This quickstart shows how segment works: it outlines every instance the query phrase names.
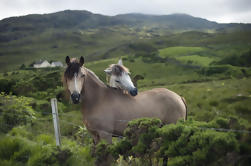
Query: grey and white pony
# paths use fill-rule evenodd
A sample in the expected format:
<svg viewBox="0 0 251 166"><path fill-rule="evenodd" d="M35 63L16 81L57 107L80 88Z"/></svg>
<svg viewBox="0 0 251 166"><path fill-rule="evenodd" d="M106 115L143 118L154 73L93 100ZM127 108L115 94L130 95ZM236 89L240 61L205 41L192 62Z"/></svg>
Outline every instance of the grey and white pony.
<svg viewBox="0 0 251 166"><path fill-rule="evenodd" d="M125 67L122 62L122 59L120 59L117 64L112 64L107 68L103 71L106 73L109 78L109 86L115 88L119 88L123 90L128 91L132 96L136 96L138 92L137 88L134 85L129 75L130 73L128 69L128 68Z"/></svg>

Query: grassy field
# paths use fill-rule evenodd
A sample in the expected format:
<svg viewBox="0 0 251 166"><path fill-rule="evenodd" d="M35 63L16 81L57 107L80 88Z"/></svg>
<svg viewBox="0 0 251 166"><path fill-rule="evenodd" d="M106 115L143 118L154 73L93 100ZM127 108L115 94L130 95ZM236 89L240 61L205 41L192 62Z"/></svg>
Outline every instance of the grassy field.
<svg viewBox="0 0 251 166"><path fill-rule="evenodd" d="M212 62L216 60L215 58L203 57L204 56L194 55L187 55L189 56L184 56L176 57L177 60L187 64L191 64L199 66L209 66Z"/></svg>
<svg viewBox="0 0 251 166"><path fill-rule="evenodd" d="M130 55L134 55L136 52L129 47L130 44L135 45L143 41L143 42L148 43L148 46L152 46L159 50L159 55L163 58L167 57L172 58L178 56L199 55L197 56L220 58L232 55L236 55L238 56L249 50L251 43L249 31L240 32L238 31L230 33L205 33L192 31L180 33L160 32L163 29L153 29L149 32L142 28L135 28L124 26L116 26L112 27L108 27L95 29L83 29L67 31L62 30L48 29L46 31L16 40L0 44L0 71L7 71L19 68L23 63L27 66L41 59L44 60L57 60L64 61L65 56L85 56L86 60L90 61ZM149 49L147 48L140 48L143 50Z"/></svg>
<svg viewBox="0 0 251 166"><path fill-rule="evenodd" d="M249 32L242 33L238 32L223 34L192 32L188 32L173 34L161 34L166 36L154 37L153 32L149 35L147 30L140 30L140 33L126 27L118 27L114 28L93 29L69 32L58 32L48 31L33 37L25 38L21 41L13 41L5 45L1 44L0 57L1 70L0 77L0 90L6 94L0 94L0 128L0 165L31 164L36 165L37 163L62 165L63 158L67 159L66 165L80 165L87 162L93 165L96 158L91 156L92 142L90 135L82 123L82 117L79 106L73 105L69 102L69 98L65 96L61 79L65 68L32 69L26 67L31 63L39 59L56 60L64 61L66 55L73 57L85 56L85 66L95 72L102 81L106 83L106 76L104 70L111 64L117 63L120 57L123 59L123 64L130 69L132 79L135 75L142 75L144 79L138 81L138 88L140 92L154 88L165 87L184 97L187 102L189 123L210 124L219 120L216 118L224 118L220 122L224 128L225 121L230 121L233 128L237 120L241 127L236 129L250 130L251 108L251 71L248 51L251 45L250 39L246 36ZM51 116L50 98L58 97L58 104L63 147L59 150L55 146ZM226 133L238 140L240 150L235 152L240 156L250 153L250 136ZM245 63L230 63L226 57L233 57L241 62L244 58ZM6 151L6 147L11 150L6 157L1 151ZM27 65L24 69L18 69L21 64ZM119 145L119 141L114 138L115 145ZM22 157L28 154L29 158ZM24 150L22 144L27 146ZM130 163L127 159L126 164Z"/></svg>
<svg viewBox="0 0 251 166"><path fill-rule="evenodd" d="M2 138L0 141L0 146L8 140L18 144L27 144L29 141L31 145L26 147L27 153L31 156L29 162L37 163L39 158L40 162L45 163L49 161L52 163L63 160L60 158L53 159L53 154L62 155L66 155L67 163L74 165L89 162L92 166L96 158L90 157L92 146L93 146L91 137L84 125L83 125L80 107L70 104L68 99L61 99L58 103L63 149L55 152L55 143L52 122L51 120L50 99L65 91L62 87L61 80L63 69L39 69L37 70L20 70L7 72L0 74L0 80L1 86L5 86L2 81L9 81L11 84L10 91L18 96L24 96L28 97L30 101L23 102L29 104L24 108L33 110L35 112L32 124L20 125L20 126L15 123L1 121L0 126L5 127L11 125L15 125L12 129L6 133L1 130ZM231 66L228 70L220 73L212 73L210 76L200 71L204 68L193 68L170 62L145 62L143 57L138 57L131 61L130 57L124 55L123 60L124 65L130 69L132 77L138 74L144 76L144 80L138 81L138 88L140 92L154 88L164 87L169 89L184 97L186 99L188 107L188 119L200 123L211 123L218 118L224 118L228 120L237 119L239 123L247 129L251 128L250 124L251 114L251 90L250 85L251 81L250 77L251 73L249 68ZM86 63L85 66L93 71L106 83L104 69L109 65L117 62L119 58L109 58L111 59L100 60ZM0 110L8 110L14 108L22 108L15 102L10 106L0 105ZM235 76L235 70L240 71L244 68L250 75L239 74ZM4 164L8 163L12 166L17 160L6 160ZM247 138L244 134L242 142L249 146ZM141 166L144 162L136 158L132 158ZM115 138L113 146L119 145L119 141ZM118 160L125 163L129 160L125 158ZM18 150L12 149L21 155L22 148ZM203 65L207 67L211 67L208 63ZM9 142L7 148L14 143ZM41 152L40 148L48 148ZM19 142L21 136L23 142ZM12 98L8 96L8 101ZM82 158L77 155L81 154ZM70 157L75 156L75 158Z"/></svg>
<svg viewBox="0 0 251 166"><path fill-rule="evenodd" d="M161 57L171 57L169 58L180 56L185 56L192 55L198 53L199 53L205 50L205 48L199 47L185 47L179 46L177 47L170 47L162 49L159 50L159 53Z"/></svg>

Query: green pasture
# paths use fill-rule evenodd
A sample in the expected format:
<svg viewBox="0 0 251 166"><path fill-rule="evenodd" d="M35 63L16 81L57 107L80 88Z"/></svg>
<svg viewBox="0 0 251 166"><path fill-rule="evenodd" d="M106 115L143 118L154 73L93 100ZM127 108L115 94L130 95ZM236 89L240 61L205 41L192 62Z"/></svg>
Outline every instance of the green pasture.
<svg viewBox="0 0 251 166"><path fill-rule="evenodd" d="M206 82L192 83L188 83L174 84L162 86L153 86L141 88L140 91L143 91L154 88L164 87L173 91L184 97L186 99L189 111L189 117L192 117L197 120L209 121L218 116L229 117L234 115L240 118L242 118L250 122L251 116L251 88L250 86L251 82L251 78L243 78L241 79L237 79L215 80Z"/></svg>
<svg viewBox="0 0 251 166"><path fill-rule="evenodd" d="M249 50L250 46L250 31L240 32L238 31L230 33L209 33L195 32L171 33L161 29L153 29L149 32L143 28L132 28L125 26L115 26L96 29L62 30L52 29L47 29L46 31L8 42L0 44L0 70L3 71L17 70L23 63L27 66L39 60L58 60L63 61L66 56L76 57L83 56L89 61L111 58L116 58L122 56L132 56L138 53L127 46L134 45L143 42L147 43L146 48L141 48L141 51L147 50L148 45L159 50L160 57L165 58L167 57L176 59L179 56L185 56L196 55L204 57L215 58L216 61L228 56L234 55L238 56Z"/></svg>
<svg viewBox="0 0 251 166"><path fill-rule="evenodd" d="M164 58L166 57L173 58L179 56L184 56L194 54L201 52L205 50L205 48L199 47L187 47L181 46L177 46L175 47L170 47L162 49L159 50L159 55Z"/></svg>
<svg viewBox="0 0 251 166"><path fill-rule="evenodd" d="M250 50L250 40L247 36L248 32L228 33L224 34L218 33L184 32L185 33L167 34L161 29L156 31L168 36L154 37L155 30L150 35L147 29L137 29L119 26L111 28L89 29L68 32L51 30L46 31L40 34L7 43L0 45L0 91L5 93L0 95L0 165L83 165L87 163L94 165L95 160L104 157L110 151L114 158L114 165L145 165L145 161L151 160L155 163L159 163L155 156L171 155L169 165L187 165L186 161L201 163L208 160L205 154L216 157L215 163L223 163L231 161L227 157L225 147L235 146L232 155L245 158L244 164L250 161L244 157L251 152L249 134L231 133L222 133L215 131L202 131L196 126L207 126L243 130L250 130L251 108L251 81L250 54L246 51ZM140 137L132 128L127 128L138 136L139 145L128 146L130 138L120 140L114 139L114 144L110 146L102 143L98 146L95 157L91 156L94 154L91 136L83 124L80 106L71 104L62 84L63 68L33 69L27 66L35 61L40 59L64 61L67 55L73 57L85 56L85 62L84 66L93 71L106 84L106 77L104 70L111 64L116 64L121 56L123 64L130 69L131 78L139 74L145 78L137 82L139 93L154 88L167 88L184 97L188 107L188 121L177 125L164 126L160 129L154 124L151 132L157 133L141 133ZM58 149L55 145L51 113L50 98L58 97L58 105L63 147ZM221 158L212 154L207 145L203 145L205 140L210 142L210 146L221 150ZM188 148L183 142L191 138L196 142ZM163 142L162 136L174 138L173 142ZM142 124L151 128L151 120L145 120ZM189 148L193 152L193 148L197 149L196 153L184 154ZM234 63L227 57L234 57L239 63ZM21 64L25 64L25 68L19 69ZM201 142L203 136L201 148L197 143ZM136 125L140 120L131 123ZM184 148L181 152L175 151ZM185 127L190 125L191 129ZM137 128L140 134L141 129Z"/></svg>
<svg viewBox="0 0 251 166"><path fill-rule="evenodd" d="M177 60L185 64L197 66L209 66L212 62L217 61L218 61L219 57L218 56L214 56L214 54L218 54L215 50L211 49L211 50L206 48L200 47L189 47L179 46L177 47L170 47L162 49L159 49L159 56L163 58L172 58Z"/></svg>
<svg viewBox="0 0 251 166"><path fill-rule="evenodd" d="M176 59L184 63L193 65L204 66L209 66L212 62L216 60L216 58L206 57L201 56L197 55L189 55L185 56L182 56L176 57Z"/></svg>

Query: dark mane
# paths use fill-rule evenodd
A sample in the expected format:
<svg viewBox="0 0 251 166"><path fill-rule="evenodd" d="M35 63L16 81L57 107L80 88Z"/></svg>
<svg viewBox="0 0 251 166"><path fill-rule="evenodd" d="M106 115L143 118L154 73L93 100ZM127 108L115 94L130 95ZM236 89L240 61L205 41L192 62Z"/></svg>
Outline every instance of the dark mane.
<svg viewBox="0 0 251 166"><path fill-rule="evenodd" d="M68 65L64 74L64 77L67 78L72 79L75 73L79 74L78 73L80 68L81 67L79 62L75 61L73 62L72 62Z"/></svg>

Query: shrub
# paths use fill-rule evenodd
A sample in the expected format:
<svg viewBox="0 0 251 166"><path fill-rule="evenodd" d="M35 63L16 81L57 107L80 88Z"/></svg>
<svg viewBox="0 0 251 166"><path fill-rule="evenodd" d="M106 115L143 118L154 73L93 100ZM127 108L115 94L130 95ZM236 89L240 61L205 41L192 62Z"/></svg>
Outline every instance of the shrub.
<svg viewBox="0 0 251 166"><path fill-rule="evenodd" d="M157 119L143 118L130 121L124 133L125 137L121 142L115 144L109 145L103 142L99 144L96 153L101 159L105 159L108 155L113 155L114 161L121 158L121 154L124 159L128 159L130 156L139 157L144 165L152 165L153 160L161 161L160 159L168 158L168 165L203 165L207 162L207 165L224 164L228 162L227 154L236 154L240 156L239 152L240 144L237 140L238 136L232 133L215 131L210 128L230 128L233 120L222 118L217 118L208 123L190 120L183 122L181 121L176 124L171 124L162 126L161 121ZM238 129L238 123L235 121L236 126Z"/></svg>
<svg viewBox="0 0 251 166"><path fill-rule="evenodd" d="M38 100L34 101L34 103L32 103L33 108L38 112L40 112L42 116L43 115L47 115L51 113L51 106L49 101L43 100Z"/></svg>
<svg viewBox="0 0 251 166"><path fill-rule="evenodd" d="M129 44L129 48L133 49L135 51L150 52L156 52L157 50L152 44L144 42L138 42L140 43Z"/></svg>
<svg viewBox="0 0 251 166"><path fill-rule="evenodd" d="M24 165L33 166L39 166L50 165L61 166L72 165L76 166L85 165L94 165L94 160L91 156L89 147L84 147L80 146L75 142L64 139L63 144L61 148L55 146L55 144L53 136L49 135L42 134L33 139L35 140L30 140L24 137L19 137L18 135L1 137L0 140L0 165L14 165L20 166Z"/></svg>
<svg viewBox="0 0 251 166"><path fill-rule="evenodd" d="M0 79L0 92L5 92L3 93L9 94L12 90L12 89L15 84L16 83L12 80L2 79Z"/></svg>
<svg viewBox="0 0 251 166"><path fill-rule="evenodd" d="M244 53L240 56L233 55L229 56L228 56L224 58L219 62L217 63L220 64L230 64L234 66L249 67L251 66L251 48L249 51Z"/></svg>
<svg viewBox="0 0 251 166"><path fill-rule="evenodd" d="M24 139L12 137L8 137L8 136L0 139L0 160L3 161L10 163L14 165L26 165L24 164L28 161L31 154L31 147L29 142L28 142Z"/></svg>
<svg viewBox="0 0 251 166"><path fill-rule="evenodd" d="M26 68L25 64L23 64L18 68L21 69L25 69Z"/></svg>
<svg viewBox="0 0 251 166"><path fill-rule="evenodd" d="M32 155L29 159L28 164L30 166L35 166L52 165L59 165L59 164L56 157L57 153L57 149L56 147L49 144L50 145L46 145L42 146L38 144L34 146L32 150Z"/></svg>
<svg viewBox="0 0 251 166"><path fill-rule="evenodd" d="M200 74L203 74L207 76L211 76L217 74L223 74L224 72L224 76L241 76L243 75L242 72L237 69L234 68L229 65L214 65L216 66L205 67L200 70L199 71Z"/></svg>
<svg viewBox="0 0 251 166"><path fill-rule="evenodd" d="M75 142L68 139L63 139L62 144L62 148L61 146L62 151L70 150L68 151L70 151L72 155L71 154L65 163L65 165L83 166L88 165L94 165L95 160L92 156L91 154L91 150L90 145L89 147L87 143L87 145L83 146L80 145Z"/></svg>
<svg viewBox="0 0 251 166"><path fill-rule="evenodd" d="M0 96L0 103L1 101L0 108L0 120L1 124L0 127L0 131L5 132L9 131L11 129L16 126L21 125L26 125L24 124L32 123L33 120L35 120L35 113L30 104L32 100L29 98L23 97L19 97L8 95L1 93Z"/></svg>

